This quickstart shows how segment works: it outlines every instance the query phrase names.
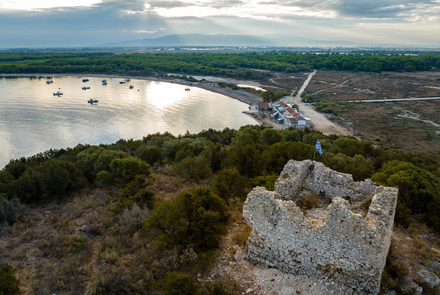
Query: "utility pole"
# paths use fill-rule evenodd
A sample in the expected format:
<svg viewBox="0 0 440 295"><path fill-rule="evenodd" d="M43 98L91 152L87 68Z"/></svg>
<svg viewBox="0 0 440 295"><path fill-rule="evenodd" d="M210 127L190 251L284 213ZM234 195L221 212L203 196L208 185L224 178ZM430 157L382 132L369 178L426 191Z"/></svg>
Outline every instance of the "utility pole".
<svg viewBox="0 0 440 295"><path fill-rule="evenodd" d="M356 124L357 116L355 111L355 117L353 125L353 136L355 136L356 132Z"/></svg>

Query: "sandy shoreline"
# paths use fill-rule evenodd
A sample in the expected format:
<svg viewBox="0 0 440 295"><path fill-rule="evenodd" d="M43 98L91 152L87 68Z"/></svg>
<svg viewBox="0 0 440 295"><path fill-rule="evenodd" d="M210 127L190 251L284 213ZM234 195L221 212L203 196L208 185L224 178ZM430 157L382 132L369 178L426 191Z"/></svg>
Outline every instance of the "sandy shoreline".
<svg viewBox="0 0 440 295"><path fill-rule="evenodd" d="M141 76L116 75L96 74L51 74L37 73L31 74L21 73L19 74L0 74L0 77L69 77L96 77L109 78L132 79L161 82L172 83L184 85L188 85L188 82L180 79L170 78L147 77ZM192 82L191 87L196 87L227 96L227 97L238 100L249 105L261 101L260 97L250 93L243 91L220 87L212 86L198 82ZM264 120L260 116L256 116L248 113L245 113L257 121L261 125L267 125Z"/></svg>

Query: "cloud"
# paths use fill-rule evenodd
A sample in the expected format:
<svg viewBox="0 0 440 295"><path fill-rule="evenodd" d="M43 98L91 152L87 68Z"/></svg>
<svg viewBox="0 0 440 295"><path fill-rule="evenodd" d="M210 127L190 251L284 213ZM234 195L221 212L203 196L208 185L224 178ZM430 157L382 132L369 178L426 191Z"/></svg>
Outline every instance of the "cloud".
<svg viewBox="0 0 440 295"><path fill-rule="evenodd" d="M318 39L344 39L357 41L378 39L386 41L397 35L403 40L413 40L415 36L422 36L426 42L437 37L440 26L440 0L278 0L124 0L103 0L90 6L54 8L35 10L0 10L0 27L9 29L0 31L0 46L33 46L33 44L52 46L70 46L74 45L87 46L153 36L176 33L229 34L289 34ZM405 34L410 37L404 39Z"/></svg>
<svg viewBox="0 0 440 295"><path fill-rule="evenodd" d="M156 8L166 8L183 7L188 6L188 4L187 2L179 1L163 1L157 0L155 1L148 1L147 4L151 6L149 7Z"/></svg>

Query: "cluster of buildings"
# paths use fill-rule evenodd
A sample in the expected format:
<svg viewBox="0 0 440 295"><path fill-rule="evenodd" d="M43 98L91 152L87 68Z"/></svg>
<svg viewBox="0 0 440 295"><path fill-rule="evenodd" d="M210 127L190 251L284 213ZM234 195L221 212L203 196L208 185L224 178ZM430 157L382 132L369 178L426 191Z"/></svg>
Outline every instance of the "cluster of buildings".
<svg viewBox="0 0 440 295"><path fill-rule="evenodd" d="M293 105L293 103L289 103L281 101L281 102L274 104L265 102L257 103L257 110L261 112L271 112L271 117L278 120L278 123L283 124L286 128L292 126L298 128L303 128L311 126L311 119L307 117L296 109Z"/></svg>

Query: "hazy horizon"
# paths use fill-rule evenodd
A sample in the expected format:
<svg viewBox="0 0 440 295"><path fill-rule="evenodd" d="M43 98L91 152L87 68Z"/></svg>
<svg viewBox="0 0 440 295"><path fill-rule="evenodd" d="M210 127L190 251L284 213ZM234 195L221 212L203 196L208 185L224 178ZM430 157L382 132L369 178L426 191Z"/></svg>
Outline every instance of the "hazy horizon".
<svg viewBox="0 0 440 295"><path fill-rule="evenodd" d="M334 41L338 40L371 45L439 46L440 18L440 0L380 0L333 0L329 1L317 0L217 0L126 0L62 0L63 4L53 0L2 0L0 7L0 25L4 28L0 33L0 48L35 47L61 47L96 46L113 42L159 37L167 35L196 33L209 35L214 34L259 36L266 35L288 35L317 40Z"/></svg>

